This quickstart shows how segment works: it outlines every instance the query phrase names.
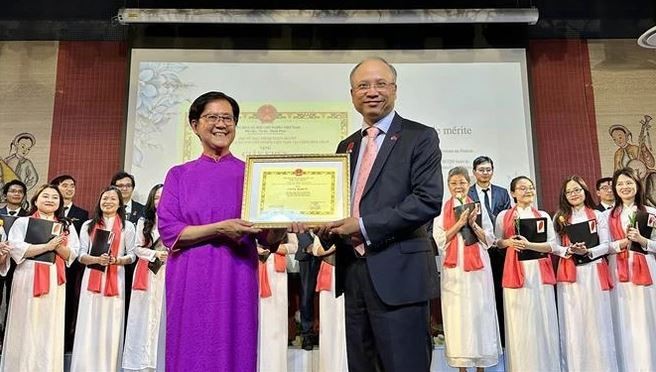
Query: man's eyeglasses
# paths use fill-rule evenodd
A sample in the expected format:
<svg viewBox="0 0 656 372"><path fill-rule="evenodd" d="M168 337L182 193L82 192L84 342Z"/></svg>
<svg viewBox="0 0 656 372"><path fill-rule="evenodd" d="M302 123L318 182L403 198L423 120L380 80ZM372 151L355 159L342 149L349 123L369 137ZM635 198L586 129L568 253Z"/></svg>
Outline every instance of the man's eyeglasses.
<svg viewBox="0 0 656 372"><path fill-rule="evenodd" d="M116 184L115 187L119 189L131 189L133 186L130 184Z"/></svg>
<svg viewBox="0 0 656 372"><path fill-rule="evenodd" d="M476 172L481 173L491 173L493 172L493 168L478 168L477 167Z"/></svg>
<svg viewBox="0 0 656 372"><path fill-rule="evenodd" d="M377 91L382 91L395 85L395 83L393 82L382 81L378 81L374 83L366 82L362 82L358 84L354 87L355 90L359 92L365 92L372 88L372 87Z"/></svg>
<svg viewBox="0 0 656 372"><path fill-rule="evenodd" d="M226 125L230 125L234 124L234 117L230 115L205 114L200 117L203 118L210 124L215 124L219 122L223 122Z"/></svg>

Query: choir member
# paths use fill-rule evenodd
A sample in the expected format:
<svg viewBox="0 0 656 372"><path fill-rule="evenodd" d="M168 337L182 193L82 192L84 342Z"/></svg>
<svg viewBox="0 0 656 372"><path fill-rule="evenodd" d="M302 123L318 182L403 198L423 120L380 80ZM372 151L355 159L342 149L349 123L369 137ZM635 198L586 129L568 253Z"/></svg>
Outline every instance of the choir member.
<svg viewBox="0 0 656 372"><path fill-rule="evenodd" d="M496 246L506 250L503 279L506 346L506 371L561 371L557 316L554 291L555 275L549 254L557 247L552 221L548 214L533 207L536 192L533 181L523 175L511 180L510 191L516 203L514 207L500 213L496 220L495 233L498 239ZM546 236L546 242L529 241L521 232L522 219L535 219L526 222L535 235ZM563 252L553 252L560 255Z"/></svg>
<svg viewBox="0 0 656 372"><path fill-rule="evenodd" d="M125 298L124 287L124 266L135 261L134 247L135 241L135 229L133 224L126 222L123 210L123 203L119 189L111 185L102 191L96 205L93 219L83 223L80 238L80 263L87 265L83 276L71 364L71 372L84 371L115 371L120 369L123 344L124 305ZM109 252L98 256L91 255L91 248L95 235L100 229L113 232L113 237L110 241ZM92 268L88 265L98 265L104 268L103 272Z"/></svg>
<svg viewBox="0 0 656 372"><path fill-rule="evenodd" d="M467 196L470 180L467 168L457 167L449 170L447 182L451 197L445 203L441 214L434 221L433 234L442 258L441 298L445 343L445 353L447 364L463 371L471 367L476 367L477 371L496 365L502 352L496 309L492 274L489 257L486 250L494 240L494 236L486 234L476 220L480 213L479 204L475 208L471 199ZM463 228L470 232L472 240L467 244L461 232ZM462 206L460 216L456 214L455 208L469 203L473 210Z"/></svg>
<svg viewBox="0 0 656 372"><path fill-rule="evenodd" d="M336 298L335 281L335 254L336 246L332 244L327 251L321 243L319 238L315 236L312 246L312 254L321 259L317 280L316 290L319 294L319 312L320 316L319 339L319 358L318 362L319 372L348 372L346 349L345 311L343 294Z"/></svg>
<svg viewBox="0 0 656 372"><path fill-rule="evenodd" d="M297 234L287 234L287 238L279 246L277 251L273 253L258 244L257 250L260 258L259 269L260 306L258 327L259 337L258 367L260 371L287 371L288 313L287 309L288 303L286 262L286 256L295 254L298 246Z"/></svg>
<svg viewBox="0 0 656 372"><path fill-rule="evenodd" d="M137 234L135 252L139 259L136 267L133 284L133 288L129 310L122 364L124 370L145 371L164 371L165 313L164 303L165 287L165 263L168 257L168 251L161 241L157 227L156 211L161 195L163 184L158 184L152 188L148 196L143 216L138 220L136 230Z"/></svg>
<svg viewBox="0 0 656 372"><path fill-rule="evenodd" d="M554 218L554 225L560 239L560 251L566 251L568 256L560 258L557 275L557 297L561 350L563 357L562 369L573 372L598 371L617 371L616 353L611 316L610 293L612 286L608 267L605 256L608 252L609 238L607 220L595 207L591 193L583 179L578 176L570 176L563 182L560 193L559 208ZM595 236L598 240L595 246L587 246L581 233L574 233L582 228L587 235L589 241L594 241Z"/></svg>
<svg viewBox="0 0 656 372"><path fill-rule="evenodd" d="M64 329L66 286L65 267L70 265L77 256L79 247L79 240L74 228L63 217L63 196L54 185L44 185L37 190L32 199L31 217L53 221L61 221L63 231L45 244L30 244L25 241L30 219L22 216L13 223L8 237L11 248L10 256L17 264L14 275L7 319L4 347L0 364L0 371L64 371ZM34 258L48 252L55 252L55 263L40 262Z"/></svg>
<svg viewBox="0 0 656 372"><path fill-rule="evenodd" d="M653 283L656 272L656 261L653 254L656 250L656 231L653 227L656 221L656 209L646 206L642 186L634 171L627 167L614 172L612 183L615 200L614 208L606 212L610 234L610 269L615 285L611 295L612 318L616 343L619 371L656 371L656 353L652 342L656 339L656 287ZM652 231L648 234L640 229Z"/></svg>

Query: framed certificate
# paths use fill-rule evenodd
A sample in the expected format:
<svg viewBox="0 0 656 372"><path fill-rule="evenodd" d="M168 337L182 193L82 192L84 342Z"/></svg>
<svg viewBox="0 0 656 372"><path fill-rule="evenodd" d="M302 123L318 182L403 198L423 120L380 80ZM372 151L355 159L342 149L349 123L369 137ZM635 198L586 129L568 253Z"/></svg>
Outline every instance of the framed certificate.
<svg viewBox="0 0 656 372"><path fill-rule="evenodd" d="M259 155L247 156L241 219L252 222L258 227L271 228L288 226L293 222L302 222L310 227L348 217L350 213L350 170L348 154L332 154L328 155Z"/></svg>

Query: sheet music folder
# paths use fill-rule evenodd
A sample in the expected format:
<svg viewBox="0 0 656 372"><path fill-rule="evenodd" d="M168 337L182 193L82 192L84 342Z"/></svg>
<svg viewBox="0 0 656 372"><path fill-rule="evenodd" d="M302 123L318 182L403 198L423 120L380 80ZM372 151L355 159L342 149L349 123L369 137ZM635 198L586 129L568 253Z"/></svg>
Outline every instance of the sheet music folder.
<svg viewBox="0 0 656 372"><path fill-rule="evenodd" d="M95 257L100 257L102 254L109 253L110 247L114 237L114 235L112 231L101 229L95 229L93 239L89 254ZM87 266L91 269L98 270L105 272L106 267L99 264L91 264Z"/></svg>

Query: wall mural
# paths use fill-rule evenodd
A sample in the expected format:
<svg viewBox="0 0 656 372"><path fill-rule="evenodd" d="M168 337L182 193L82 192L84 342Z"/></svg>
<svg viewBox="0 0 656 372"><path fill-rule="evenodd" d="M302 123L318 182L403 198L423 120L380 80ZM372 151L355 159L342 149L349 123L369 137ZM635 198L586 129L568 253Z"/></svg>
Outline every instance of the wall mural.
<svg viewBox="0 0 656 372"><path fill-rule="evenodd" d="M30 152L37 142L35 136L30 133L25 132L15 135L9 146L9 153L4 158L0 158L0 189L6 183L17 178L27 185L28 191L32 189L38 184L39 178L39 174L31 159L28 156Z"/></svg>

